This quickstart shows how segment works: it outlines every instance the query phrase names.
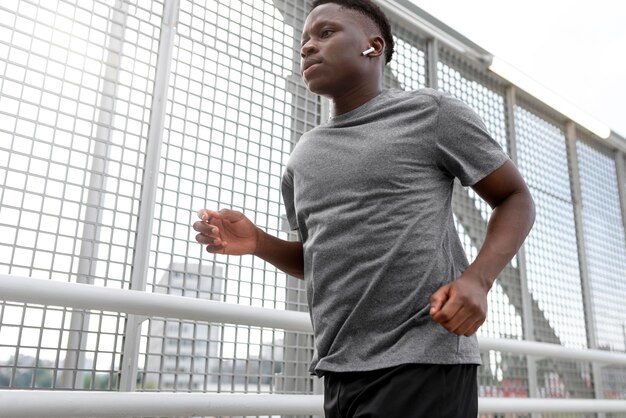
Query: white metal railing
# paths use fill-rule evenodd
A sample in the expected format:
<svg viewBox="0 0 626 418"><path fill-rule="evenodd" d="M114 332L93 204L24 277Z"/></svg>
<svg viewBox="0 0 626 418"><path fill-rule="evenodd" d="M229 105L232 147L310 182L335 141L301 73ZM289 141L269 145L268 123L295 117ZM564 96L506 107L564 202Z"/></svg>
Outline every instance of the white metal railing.
<svg viewBox="0 0 626 418"><path fill-rule="evenodd" d="M153 392L101 392L0 390L0 417L22 418L31 417L95 417L148 416L207 416L294 415L323 415L323 395L277 395L231 394L177 393ZM614 400L546 399L510 398L503 399L491 398L479 398L478 408L481 413L496 411L500 413L564 412L626 412L626 402Z"/></svg>
<svg viewBox="0 0 626 418"><path fill-rule="evenodd" d="M275 310L188 297L100 287L90 285L29 278L4 275L0 274L0 300L94 310L98 310L159 317L277 328L291 331L311 333L312 329L309 315L302 312ZM597 350L570 348L555 344L527 341L479 337L481 351L495 350L512 353L611 364L626 365L626 354Z"/></svg>
<svg viewBox="0 0 626 418"><path fill-rule="evenodd" d="M84 284L62 282L4 275L0 275L0 300L58 306L63 306L80 309L99 310L140 315L151 317L173 318L276 328L304 332L312 332L310 320L306 313L290 311L282 311L187 297L102 287Z"/></svg>
<svg viewBox="0 0 626 418"><path fill-rule="evenodd" d="M251 395L185 393L44 391L0 390L0 417L49 417L74 416L79 417L96 416L171 415L265 415L318 415L322 414L322 397L317 395ZM0 275L0 300L142 315L276 328L299 332L312 332L308 313L274 310L178 296L100 287L91 285L4 275ZM479 412L626 412L626 400L541 399L521 398L515 399L479 398ZM626 354L595 350L567 348L559 345L526 341L478 337L481 351L494 350L543 357L550 357L598 363L626 365Z"/></svg>
<svg viewBox="0 0 626 418"><path fill-rule="evenodd" d="M279 395L233 394L180 393L162 392L96 392L74 391L28 391L24 390L14 391L0 391L0 417L75 417L170 416L240 416L273 415L323 415L323 400L321 395Z"/></svg>

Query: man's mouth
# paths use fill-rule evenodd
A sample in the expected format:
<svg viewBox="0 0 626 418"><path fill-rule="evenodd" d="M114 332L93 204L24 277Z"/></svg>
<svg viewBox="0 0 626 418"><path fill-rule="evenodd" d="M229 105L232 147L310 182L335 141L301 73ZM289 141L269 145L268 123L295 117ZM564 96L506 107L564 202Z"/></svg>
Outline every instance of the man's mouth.
<svg viewBox="0 0 626 418"><path fill-rule="evenodd" d="M322 61L316 60L308 60L304 62L302 72L302 76L305 77L313 71L321 62Z"/></svg>

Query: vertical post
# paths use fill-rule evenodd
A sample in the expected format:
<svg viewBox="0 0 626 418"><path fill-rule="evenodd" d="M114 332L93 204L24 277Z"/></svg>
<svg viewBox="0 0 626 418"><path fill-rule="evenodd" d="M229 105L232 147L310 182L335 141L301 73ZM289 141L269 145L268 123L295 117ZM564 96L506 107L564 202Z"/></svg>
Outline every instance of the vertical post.
<svg viewBox="0 0 626 418"><path fill-rule="evenodd" d="M427 86L434 89L438 89L438 77L437 70L439 58L439 53L438 49L439 47L438 42L436 38L430 38L427 42Z"/></svg>
<svg viewBox="0 0 626 418"><path fill-rule="evenodd" d="M90 178L79 260L77 283L92 284L95 271L95 259L100 233L102 198L105 187L107 167L110 146L110 136L115 104L115 98L117 87L126 21L128 13L128 3L123 0L117 0L112 13L111 26L108 38L107 56L100 101L92 166L90 170ZM70 319L70 328L67 345L67 350L59 382L60 387L69 389L82 388L84 372L79 371L85 369L85 353L90 316L88 312L73 310Z"/></svg>
<svg viewBox="0 0 626 418"><path fill-rule="evenodd" d="M276 389L278 393L308 393L312 389L314 394L322 394L324 389L318 386L320 378L313 380L313 388L310 387L311 378L308 368L314 345L312 335L285 331L284 338L283 369L281 375L276 376ZM307 312L306 295L306 285L304 281L287 275L286 310ZM286 216L282 214L281 230L287 233L290 240L298 240L297 234L290 229ZM287 415L282 418L300 418L300 416ZM328 99L322 98L322 103L328 103ZM323 119L323 112L320 118Z"/></svg>
<svg viewBox="0 0 626 418"><path fill-rule="evenodd" d="M626 160L625 162L626 156L623 151L617 150L615 153L615 161L616 167L617 185L621 210L621 215L625 240L626 242ZM623 323L622 326L624 347L624 351L626 351L626 323Z"/></svg>
<svg viewBox="0 0 626 418"><path fill-rule="evenodd" d="M529 341L535 341L535 334L531 298L529 290L526 266L525 248L522 246L517 254L522 306L522 318L524 333L524 338ZM515 123L516 88L512 85L506 88L505 103L507 137L509 149L509 154L513 162L517 165L519 161ZM537 376L536 357L527 355L528 385L529 393L531 397L539 397L537 382Z"/></svg>
<svg viewBox="0 0 626 418"><path fill-rule="evenodd" d="M615 153L615 161L616 167L617 185L621 210L621 215L624 231L624 237L626 241L626 164L625 160L626 156L623 151L617 150Z"/></svg>
<svg viewBox="0 0 626 418"><path fill-rule="evenodd" d="M159 165L160 159L170 71L179 10L179 0L165 0L160 36L149 128L138 225L131 280L131 290L145 290L146 285L154 211ZM125 328L124 343L119 387L121 391L135 391L141 324L145 318L135 315L128 315Z"/></svg>
<svg viewBox="0 0 626 418"><path fill-rule="evenodd" d="M286 126L291 126L291 147L295 146L301 134L305 132L314 126L327 121L330 115L330 101L326 98L311 93L306 87L299 73L300 51L300 44L295 38L294 43L292 60L294 64L293 73L286 77L288 91L293 94L292 113ZM291 332L284 332L283 367L282 373L275 376L275 390L279 393L310 392L311 375L308 371L308 365L313 348L312 336ZM274 7L283 15L285 22L293 28L294 33L298 36L302 31L308 8L301 1L272 0ZM287 276L286 301L286 310L306 310L305 285L302 280ZM288 233L288 240L294 240L298 239L295 232L291 231L285 216L282 215L281 230ZM321 393L317 386L319 379L313 379L313 393ZM309 104L314 101L320 104L312 110ZM290 415L284 418L295 418Z"/></svg>
<svg viewBox="0 0 626 418"><path fill-rule="evenodd" d="M320 123L322 123L327 122L330 118L330 100L324 97L320 96L319 96L321 101L320 104Z"/></svg>
<svg viewBox="0 0 626 418"><path fill-rule="evenodd" d="M570 181L574 212L574 216L581 283L585 316L587 340L589 349L597 349L596 323L593 310L591 289L587 263L587 259L584 239L582 203L582 193L580 181L580 173L578 163L576 145L577 141L575 124L571 121L566 124L566 141L570 174ZM602 378L601 369L598 364L593 363L592 368L594 379L594 387L596 399L603 399Z"/></svg>

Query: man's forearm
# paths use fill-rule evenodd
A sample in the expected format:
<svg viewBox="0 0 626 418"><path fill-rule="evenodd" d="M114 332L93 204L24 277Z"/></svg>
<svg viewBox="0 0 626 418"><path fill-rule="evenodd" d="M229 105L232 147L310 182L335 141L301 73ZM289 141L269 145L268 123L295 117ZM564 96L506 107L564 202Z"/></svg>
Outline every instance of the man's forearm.
<svg viewBox="0 0 626 418"><path fill-rule="evenodd" d="M528 190L523 192L513 193L500 203L493 211L488 224L487 231L483 244L476 258L468 268L467 272L481 279L486 289L490 289L495 279L516 254L527 236L534 222L535 216L534 203Z"/></svg>
<svg viewBox="0 0 626 418"><path fill-rule="evenodd" d="M259 257L275 266L280 270L292 276L302 279L304 276L303 247L301 242L297 241L287 241L273 236L259 229L258 232L257 247L254 253L255 256Z"/></svg>

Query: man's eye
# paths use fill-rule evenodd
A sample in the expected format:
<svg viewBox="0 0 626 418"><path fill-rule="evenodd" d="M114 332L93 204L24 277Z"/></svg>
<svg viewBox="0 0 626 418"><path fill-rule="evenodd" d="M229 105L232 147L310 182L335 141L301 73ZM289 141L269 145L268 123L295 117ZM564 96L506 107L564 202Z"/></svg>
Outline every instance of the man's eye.
<svg viewBox="0 0 626 418"><path fill-rule="evenodd" d="M331 35L332 34L332 30L324 30L325 31L322 31L320 36L322 37L320 38L325 38Z"/></svg>

